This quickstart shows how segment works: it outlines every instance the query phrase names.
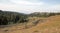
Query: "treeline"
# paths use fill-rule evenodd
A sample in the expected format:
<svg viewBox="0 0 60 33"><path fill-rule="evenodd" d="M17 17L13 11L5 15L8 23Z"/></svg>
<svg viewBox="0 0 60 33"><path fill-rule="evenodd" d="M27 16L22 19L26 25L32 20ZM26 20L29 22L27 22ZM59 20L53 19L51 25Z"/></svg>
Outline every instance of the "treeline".
<svg viewBox="0 0 60 33"><path fill-rule="evenodd" d="M22 23L27 22L27 19L25 18L28 18L26 14L13 12L9 12L0 10L0 25L5 25L18 23Z"/></svg>
<svg viewBox="0 0 60 33"><path fill-rule="evenodd" d="M53 13L41 12L42 13L38 12L34 12L36 13L32 13L28 16L35 17L48 17L58 15L60 15L60 11L59 13Z"/></svg>
<svg viewBox="0 0 60 33"><path fill-rule="evenodd" d="M30 21L26 18L31 17L48 17L58 15L60 15L60 13L48 13L44 12L44 13L37 12L29 14L25 14L21 13L13 12L4 11L0 10L0 25L7 25L11 24L22 23Z"/></svg>

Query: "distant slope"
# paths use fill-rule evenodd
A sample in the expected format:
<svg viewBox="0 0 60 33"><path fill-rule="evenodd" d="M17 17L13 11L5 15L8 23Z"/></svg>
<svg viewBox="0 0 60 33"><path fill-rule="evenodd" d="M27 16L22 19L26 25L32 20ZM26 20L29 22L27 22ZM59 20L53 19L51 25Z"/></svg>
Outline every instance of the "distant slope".
<svg viewBox="0 0 60 33"><path fill-rule="evenodd" d="M53 13L43 12L35 12L30 14L29 15L29 16L34 17L48 17L58 15L60 15L60 11L59 13L55 13L51 12Z"/></svg>

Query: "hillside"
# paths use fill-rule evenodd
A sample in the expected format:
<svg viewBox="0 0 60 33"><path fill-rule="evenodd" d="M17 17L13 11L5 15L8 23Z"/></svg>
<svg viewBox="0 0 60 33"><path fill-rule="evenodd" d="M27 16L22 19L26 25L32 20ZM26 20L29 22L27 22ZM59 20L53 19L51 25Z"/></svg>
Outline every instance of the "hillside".
<svg viewBox="0 0 60 33"><path fill-rule="evenodd" d="M0 25L8 25L15 24L28 22L30 20L27 18L32 17L44 17L42 18L46 17L44 18L57 15L60 15L60 13L50 13L42 12L44 13L36 12L29 14L27 14L15 12L4 11L0 10Z"/></svg>
<svg viewBox="0 0 60 33"><path fill-rule="evenodd" d="M57 16L52 16L47 18L37 17L31 17L27 18L29 19L28 23L27 23L21 24L23 23L19 24L13 25L9 27L1 28L0 29L0 33L60 33L60 15L55 15Z"/></svg>
<svg viewBox="0 0 60 33"><path fill-rule="evenodd" d="M14 12L4 11L0 10L0 25L7 25L19 23L23 22L21 23L25 22L25 20L27 17L28 19L27 14Z"/></svg>

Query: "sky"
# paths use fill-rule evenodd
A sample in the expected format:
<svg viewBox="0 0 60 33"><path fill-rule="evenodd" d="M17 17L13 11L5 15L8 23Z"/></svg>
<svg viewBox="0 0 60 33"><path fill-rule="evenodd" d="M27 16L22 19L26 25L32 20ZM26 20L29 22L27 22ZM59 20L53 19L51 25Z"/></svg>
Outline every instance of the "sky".
<svg viewBox="0 0 60 33"><path fill-rule="evenodd" d="M60 12L60 0L0 0L0 10L3 10L16 12L27 13L27 14L35 12Z"/></svg>

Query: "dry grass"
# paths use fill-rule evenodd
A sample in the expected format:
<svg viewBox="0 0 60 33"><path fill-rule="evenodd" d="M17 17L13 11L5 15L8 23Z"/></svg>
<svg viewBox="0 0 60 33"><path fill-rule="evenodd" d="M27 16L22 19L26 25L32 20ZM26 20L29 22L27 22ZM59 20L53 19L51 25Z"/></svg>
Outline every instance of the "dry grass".
<svg viewBox="0 0 60 33"><path fill-rule="evenodd" d="M29 23L27 24L27 26L32 26L32 27L25 29L25 25L16 25L16 26L12 26L12 27L6 27L6 28L3 28L4 29L0 28L0 33L60 33L60 16L52 16L48 18L36 18L34 20L31 18L31 20L29 21ZM39 23L36 26L32 26L31 24L29 24L30 22L34 21L38 19L38 20L41 20L42 19L46 21L39 21ZM40 23L40 22L43 22L43 23ZM28 25L29 24L29 25Z"/></svg>

